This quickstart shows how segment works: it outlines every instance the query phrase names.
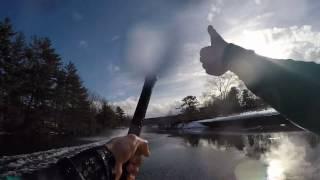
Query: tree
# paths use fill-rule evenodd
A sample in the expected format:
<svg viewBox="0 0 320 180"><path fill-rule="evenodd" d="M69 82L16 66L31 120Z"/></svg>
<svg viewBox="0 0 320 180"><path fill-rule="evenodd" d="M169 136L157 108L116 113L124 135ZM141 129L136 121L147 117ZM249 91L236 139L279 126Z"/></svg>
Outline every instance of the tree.
<svg viewBox="0 0 320 180"><path fill-rule="evenodd" d="M180 116L180 121L182 121L183 125L188 122L195 119L199 111L198 110L197 106L199 105L199 102L196 97L197 96L193 96L189 95L191 96L187 96L182 99L182 104L176 109L180 109L182 116Z"/></svg>
<svg viewBox="0 0 320 180"><path fill-rule="evenodd" d="M232 87L229 92L225 100L225 112L228 113L235 113L240 111L241 109L240 101L239 96L240 92L238 88L234 87Z"/></svg>
<svg viewBox="0 0 320 180"><path fill-rule="evenodd" d="M117 106L116 109L116 113L115 111L117 118L117 123L119 123L121 125L125 125L126 117L125 116L125 112L124 111L121 107Z"/></svg>
<svg viewBox="0 0 320 180"><path fill-rule="evenodd" d="M245 89L242 91L241 104L242 108L245 110L252 110L265 108L269 107L269 105L265 103L262 99L256 96L247 89Z"/></svg>
<svg viewBox="0 0 320 180"><path fill-rule="evenodd" d="M241 104L244 110L248 110L253 109L256 107L255 99L253 95L248 91L250 90L244 89L242 92L242 102Z"/></svg>
<svg viewBox="0 0 320 180"><path fill-rule="evenodd" d="M109 106L106 100L103 100L102 103L101 109L99 113L98 113L96 117L97 121L100 126L100 128L111 127L115 126L116 125L115 123L116 115L114 111L112 109L110 105Z"/></svg>
<svg viewBox="0 0 320 180"><path fill-rule="evenodd" d="M68 119L70 119L68 123L73 128L71 128L73 132L71 133L79 133L80 130L81 132L81 128L85 128L87 126L92 126L93 122L92 123L93 119L91 116L90 105L88 98L88 96L87 89L83 86L75 66L73 63L69 62L65 67L66 74L65 77L64 95L65 99L65 112L69 117ZM70 118L71 115L74 118Z"/></svg>
<svg viewBox="0 0 320 180"><path fill-rule="evenodd" d="M12 132L19 132L30 134L56 132L60 133L83 134L91 133L97 130L98 126L103 127L112 127L118 125L119 119L125 119L125 112L119 107L114 110L107 102L101 98L93 99L88 97L88 90L83 84L78 73L76 66L71 62L64 66L60 57L56 52L48 38L35 37L31 38L30 42L26 42L23 33L17 33L14 30L8 18L0 22L0 129Z"/></svg>
<svg viewBox="0 0 320 180"><path fill-rule="evenodd" d="M221 76L216 77L208 79L207 83L206 84L207 91L204 94L204 96L209 97L213 96L222 100L223 100L227 97L229 90L230 92L231 87L236 85L240 83L239 82L236 77L232 73L228 72Z"/></svg>
<svg viewBox="0 0 320 180"><path fill-rule="evenodd" d="M43 38L33 37L30 45L26 48L25 52L26 56L26 61L22 64L24 64L24 75L26 80L23 83L23 88L25 104L25 119L23 125L23 129L30 129L31 125L33 129L38 130L43 129L38 127L56 126L55 120L52 116L55 103L55 99L58 76L61 69L61 59L52 46L51 41L47 38Z"/></svg>
<svg viewBox="0 0 320 180"><path fill-rule="evenodd" d="M89 109L89 105L87 89L82 85L82 82L77 72L77 70L75 66L72 62L69 62L65 67L66 74L65 77L65 99L67 108L72 109L77 109L82 108Z"/></svg>
<svg viewBox="0 0 320 180"><path fill-rule="evenodd" d="M197 100L196 96L186 96L186 97L182 99L182 104L180 106L181 112L187 114L193 114L198 111L197 106L199 105L199 101Z"/></svg>
<svg viewBox="0 0 320 180"><path fill-rule="evenodd" d="M22 94L21 89L22 85L21 84L25 78L21 73L23 68L22 63L24 59L24 55L25 41L24 36L20 33L16 33L13 29L9 19L7 18L2 22L0 22L0 85L0 121L6 130L14 129L17 124L22 121L22 109L23 103L21 98Z"/></svg>

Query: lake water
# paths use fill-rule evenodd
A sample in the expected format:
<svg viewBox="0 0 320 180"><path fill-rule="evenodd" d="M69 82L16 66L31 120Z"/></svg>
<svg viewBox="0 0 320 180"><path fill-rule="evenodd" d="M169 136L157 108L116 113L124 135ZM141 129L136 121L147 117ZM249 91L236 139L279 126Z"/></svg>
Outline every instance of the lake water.
<svg viewBox="0 0 320 180"><path fill-rule="evenodd" d="M142 137L149 140L151 152L151 156L145 160L139 174L138 179L146 180L175 179L187 179L247 180L283 180L287 179L308 180L319 179L320 175L319 137L310 133L301 131L295 132L261 133L242 133L228 132L218 133L208 129L202 129L198 131L155 131L149 130L142 133ZM77 139L77 143L87 143L82 145L62 148L57 148L46 151L38 152L30 154L24 154L13 156L2 156L0 159L0 172L2 175L25 173L41 169L55 163L59 158L75 154L85 149L104 143L111 137L126 133L126 130L117 130L94 137Z"/></svg>

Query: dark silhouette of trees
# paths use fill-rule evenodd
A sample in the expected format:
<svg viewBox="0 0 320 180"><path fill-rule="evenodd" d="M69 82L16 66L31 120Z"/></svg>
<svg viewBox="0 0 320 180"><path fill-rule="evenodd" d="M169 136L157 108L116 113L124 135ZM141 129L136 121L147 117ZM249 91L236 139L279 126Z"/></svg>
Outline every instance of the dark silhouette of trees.
<svg viewBox="0 0 320 180"><path fill-rule="evenodd" d="M242 92L242 107L245 109L251 109L255 107L256 106L255 99L250 93L249 90L245 89Z"/></svg>
<svg viewBox="0 0 320 180"><path fill-rule="evenodd" d="M241 104L243 110L248 110L261 109L269 107L269 105L265 103L262 99L257 97L251 92L247 89L245 89L242 91Z"/></svg>
<svg viewBox="0 0 320 180"><path fill-rule="evenodd" d="M197 100L196 96L186 96L186 97L182 99L182 105L181 103L180 108L182 113L191 114L196 113L198 111L197 106L199 105L199 101Z"/></svg>
<svg viewBox="0 0 320 180"><path fill-rule="evenodd" d="M8 129L13 129L17 123L22 121L22 117L17 116L22 114L23 108L22 110L23 105L22 101L24 89L22 85L24 82L24 77L22 64L25 59L25 41L23 35L19 33L14 32L9 20L7 18L2 22L0 22L0 121L2 126Z"/></svg>
<svg viewBox="0 0 320 180"><path fill-rule="evenodd" d="M117 122L121 124L122 125L124 125L128 123L128 116L127 118L123 109L121 107L117 106L116 109L115 113L116 113L117 118Z"/></svg>
<svg viewBox="0 0 320 180"><path fill-rule="evenodd" d="M99 124L103 127L108 125L106 124L112 125L110 126L114 126L116 125L114 121L112 123L112 120L116 119L116 114L112 109L110 105L108 104L106 100L103 100L101 109L100 110L96 117L98 124Z"/></svg>
<svg viewBox="0 0 320 180"><path fill-rule="evenodd" d="M253 94L247 89L245 87L243 83L239 80L231 73L225 73L223 76L208 80L206 85L208 90L203 94L206 100L203 105L200 109L200 118L207 118L219 116L224 116L230 114L240 113L240 112L256 110L261 109L269 107L263 100L257 97Z"/></svg>
<svg viewBox="0 0 320 180"><path fill-rule="evenodd" d="M182 113L180 117L178 118L184 123L186 123L197 118L199 114L198 108L199 102L196 97L197 96L186 96L182 100L181 99L182 103L178 109L180 109L181 113Z"/></svg>
<svg viewBox="0 0 320 180"><path fill-rule="evenodd" d="M172 116L172 121L169 127L174 127L180 123L184 124L191 121L202 119L211 118L244 112L247 111L252 111L261 109L269 107L261 99L255 96L249 91L246 89L241 90L237 87L233 86L229 87L230 81L226 80L225 86L223 86L222 91L216 91L217 95L213 94L206 97L207 100L200 106L198 101L195 96L187 96L182 99L182 103L178 109L182 110L180 114ZM218 86L220 87L221 83L220 82Z"/></svg>
<svg viewBox="0 0 320 180"><path fill-rule="evenodd" d="M224 113L237 113L241 111L240 98L240 90L238 88L234 87L232 87L228 93L228 94L224 102L225 103L224 107L225 105Z"/></svg>
<svg viewBox="0 0 320 180"><path fill-rule="evenodd" d="M113 107L100 97L92 98L89 94L87 88L83 84L78 74L76 66L71 62L64 66L60 57L52 46L51 41L47 38L32 37L30 42L26 42L23 34L14 31L9 19L5 19L0 25L0 126L0 130L23 133L37 133L78 134L87 134L96 132L107 127L113 127L121 125L122 119L126 116L121 108L115 112Z"/></svg>

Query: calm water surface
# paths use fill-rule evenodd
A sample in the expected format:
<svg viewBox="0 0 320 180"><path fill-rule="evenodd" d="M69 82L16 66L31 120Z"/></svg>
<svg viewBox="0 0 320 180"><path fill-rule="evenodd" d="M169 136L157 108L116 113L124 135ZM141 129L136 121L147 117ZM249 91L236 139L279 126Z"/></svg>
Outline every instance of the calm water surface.
<svg viewBox="0 0 320 180"><path fill-rule="evenodd" d="M145 160L138 178L144 180L151 179L155 180L166 179L186 179L248 180L284 180L288 179L307 180L319 179L320 175L320 149L318 136L305 132L290 132L249 134L245 133L234 133L230 132L218 133L208 130L196 131L161 131L163 132L148 131L144 132L142 136L150 141L151 156ZM77 142L91 143L83 145L64 148L58 148L47 151L14 156L2 156L0 159L0 172L2 175L20 173L28 173L54 164L59 158L72 155L90 147L104 143L111 137L121 134L125 134L126 130L119 130L98 137L84 138L78 139Z"/></svg>
<svg viewBox="0 0 320 180"><path fill-rule="evenodd" d="M319 137L305 132L262 133L256 134L228 133L218 133L208 132L200 134L181 133L175 132L168 134L146 134L146 138L150 140L152 155L149 159L146 159L140 175L141 179L210 179L225 180L282 180L291 179L304 180L319 179L320 175L320 158L319 151L320 153Z"/></svg>

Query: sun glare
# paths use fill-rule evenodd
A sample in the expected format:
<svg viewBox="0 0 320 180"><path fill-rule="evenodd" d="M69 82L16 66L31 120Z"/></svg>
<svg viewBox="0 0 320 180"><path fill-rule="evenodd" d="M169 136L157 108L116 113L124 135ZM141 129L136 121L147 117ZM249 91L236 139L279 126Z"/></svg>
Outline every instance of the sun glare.
<svg viewBox="0 0 320 180"><path fill-rule="evenodd" d="M272 160L269 164L268 168L267 169L267 180L284 180L287 178L285 178L283 165L280 160Z"/></svg>
<svg viewBox="0 0 320 180"><path fill-rule="evenodd" d="M269 57L274 58L286 58L288 55L286 42L282 40L275 40L272 36L272 34L268 31L270 30L244 30L240 35L236 35L231 37L229 42L233 42L245 48L253 50L258 54L260 55Z"/></svg>

